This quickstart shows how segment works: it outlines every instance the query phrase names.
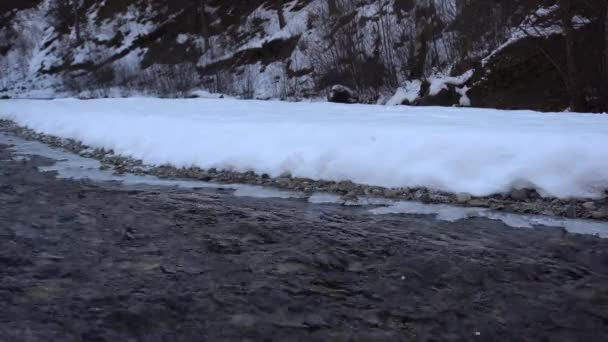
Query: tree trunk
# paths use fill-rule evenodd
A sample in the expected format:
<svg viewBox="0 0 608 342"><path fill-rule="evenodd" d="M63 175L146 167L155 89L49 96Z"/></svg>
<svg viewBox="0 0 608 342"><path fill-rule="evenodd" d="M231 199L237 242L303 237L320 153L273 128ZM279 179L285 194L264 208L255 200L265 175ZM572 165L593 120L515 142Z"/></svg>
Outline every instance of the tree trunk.
<svg viewBox="0 0 608 342"><path fill-rule="evenodd" d="M414 50L412 56L412 60L410 64L410 79L418 79L423 78L428 49L428 43L427 38L429 30L429 24L431 21L430 15L431 13L429 1L425 0L417 3L414 14L415 16L415 37L413 46Z"/></svg>
<svg viewBox="0 0 608 342"><path fill-rule="evenodd" d="M338 11L336 0L328 0L327 5L328 3L328 10L330 15L336 14Z"/></svg>
<svg viewBox="0 0 608 342"><path fill-rule="evenodd" d="M570 97L570 101L571 111L576 112L584 112L586 109L586 103L584 91L580 79L580 75L579 64L577 60L575 43L576 43L575 31L573 26L574 8L571 0L559 0L561 18L564 35L566 52L567 66L568 90Z"/></svg>
<svg viewBox="0 0 608 342"><path fill-rule="evenodd" d="M209 41L210 33L209 22L207 14L205 10L205 6L203 3L198 9L200 16L200 30L205 44L204 48L204 52L207 52L209 49Z"/></svg>
<svg viewBox="0 0 608 342"><path fill-rule="evenodd" d="M276 11L277 9L277 13L279 24L280 29L283 29L286 25L286 20L284 14L284 10L283 8L285 4L285 1L283 0L279 1L278 0Z"/></svg>
<svg viewBox="0 0 608 342"><path fill-rule="evenodd" d="M604 111L608 112L608 49L608 1L605 1L600 9L601 13L600 19L603 26L603 74L602 85L601 89L603 96L603 101Z"/></svg>
<svg viewBox="0 0 608 342"><path fill-rule="evenodd" d="M74 23L76 39L76 42L78 45L81 41L80 22L80 18L79 14L80 10L80 0L73 0L73 7Z"/></svg>

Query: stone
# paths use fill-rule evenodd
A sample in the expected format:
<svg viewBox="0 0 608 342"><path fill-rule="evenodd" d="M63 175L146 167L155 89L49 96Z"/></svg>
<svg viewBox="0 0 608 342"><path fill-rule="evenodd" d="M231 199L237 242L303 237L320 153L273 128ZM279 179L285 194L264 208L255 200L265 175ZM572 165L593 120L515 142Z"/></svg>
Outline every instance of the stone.
<svg viewBox="0 0 608 342"><path fill-rule="evenodd" d="M566 217L571 218L576 218L578 214L578 211L576 206L574 205L568 205L570 206L566 207L565 214Z"/></svg>
<svg viewBox="0 0 608 342"><path fill-rule="evenodd" d="M594 202L590 201L588 202L586 202L581 205L586 209L591 210L597 209L596 208L596 206Z"/></svg>
<svg viewBox="0 0 608 342"><path fill-rule="evenodd" d="M515 200L516 201L524 201L528 199L529 198L528 193L529 192L525 189L515 189L511 191L510 195L511 199Z"/></svg>
<svg viewBox="0 0 608 342"><path fill-rule="evenodd" d="M460 193L456 195L456 199L458 203L463 204L464 204L470 201L472 198L471 194L467 193Z"/></svg>
<svg viewBox="0 0 608 342"><path fill-rule="evenodd" d="M328 95L328 101L338 103L355 103L359 101L358 97L354 91L350 88L343 85L334 85L331 89Z"/></svg>
<svg viewBox="0 0 608 342"><path fill-rule="evenodd" d="M426 82L421 89L423 95L414 101L413 105L420 106L451 106L459 104L460 96L456 90L456 86L448 84L446 89L443 89L436 94L431 95L429 89L430 91L430 84Z"/></svg>
<svg viewBox="0 0 608 342"><path fill-rule="evenodd" d="M397 198L398 196L398 191L394 189L386 189L384 192L384 196L388 198Z"/></svg>
<svg viewBox="0 0 608 342"><path fill-rule="evenodd" d="M479 199L473 199L469 201L468 204L475 207L488 207L489 205L487 200Z"/></svg>
<svg viewBox="0 0 608 342"><path fill-rule="evenodd" d="M420 201L423 203L428 204L433 202L431 197L430 194L426 193L422 193L418 199Z"/></svg>
<svg viewBox="0 0 608 342"><path fill-rule="evenodd" d="M353 191L354 187L355 189L355 185L353 182L349 181L342 181L337 184L337 189L338 191L349 192Z"/></svg>
<svg viewBox="0 0 608 342"><path fill-rule="evenodd" d="M591 217L594 219L603 220L608 219L608 208L604 208L604 209L591 212Z"/></svg>
<svg viewBox="0 0 608 342"><path fill-rule="evenodd" d="M384 192L383 191L382 189L378 188L373 188L371 191L372 195L377 196L382 196Z"/></svg>
<svg viewBox="0 0 608 342"><path fill-rule="evenodd" d="M342 196L341 199L342 200L346 202L357 202L358 200L358 195L356 191L354 190L353 190Z"/></svg>

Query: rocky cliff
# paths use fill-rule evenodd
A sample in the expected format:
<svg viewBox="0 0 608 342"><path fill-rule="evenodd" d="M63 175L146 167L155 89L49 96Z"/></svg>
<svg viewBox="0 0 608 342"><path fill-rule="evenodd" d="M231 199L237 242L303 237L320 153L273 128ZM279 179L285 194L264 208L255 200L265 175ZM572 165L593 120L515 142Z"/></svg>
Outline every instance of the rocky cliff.
<svg viewBox="0 0 608 342"><path fill-rule="evenodd" d="M155 0L9 0L0 4L0 96L55 96L63 94L91 97L129 95L145 93L167 96L189 96L197 89L249 98L301 99L325 96L333 85L340 84L354 89L360 102L431 105L468 105L503 108L528 108L544 110L562 110L568 107L569 90L564 81L565 58L563 32L557 20L560 10L557 1L503 0L490 2L482 0L254 0L250 1L190 0L165 1ZM603 17L591 9L579 8L573 15L580 46L600 46L602 42ZM579 71L589 76L585 87L591 102L600 98L601 80L592 69ZM601 47L594 53L581 53L592 62L579 65L602 65Z"/></svg>

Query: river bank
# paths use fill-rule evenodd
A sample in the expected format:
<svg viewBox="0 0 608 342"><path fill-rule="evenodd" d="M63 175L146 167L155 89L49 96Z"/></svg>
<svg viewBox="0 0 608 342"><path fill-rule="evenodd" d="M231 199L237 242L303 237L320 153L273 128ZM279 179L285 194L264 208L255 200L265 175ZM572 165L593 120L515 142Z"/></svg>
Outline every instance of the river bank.
<svg viewBox="0 0 608 342"><path fill-rule="evenodd" d="M149 341L232 340L429 340L602 340L608 333L608 240L586 235L572 234L556 228L514 229L499 222L480 218L444 223L426 215L374 215L362 208L319 205L296 199L256 199L235 197L221 190L182 190L170 188L133 188L114 184L56 179L53 174L40 172L37 167L54 162L40 156L16 161L6 146L0 146L0 299L0 340L21 340L104 341L133 339Z"/></svg>

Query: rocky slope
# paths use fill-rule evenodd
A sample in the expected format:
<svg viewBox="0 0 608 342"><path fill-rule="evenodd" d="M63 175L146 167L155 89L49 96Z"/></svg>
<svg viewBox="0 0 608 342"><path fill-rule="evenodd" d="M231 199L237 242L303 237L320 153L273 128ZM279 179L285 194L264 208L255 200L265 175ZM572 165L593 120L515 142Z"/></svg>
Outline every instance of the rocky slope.
<svg viewBox="0 0 608 342"><path fill-rule="evenodd" d="M274 98L295 99L324 96L334 84L343 84L356 90L360 102L387 102L393 94L408 93L408 104L431 105L468 105L503 108L528 108L544 110L564 110L568 104L568 93L563 81L564 57L562 31L556 24L559 11L555 0L535 1L524 0L510 1L408 0L295 0L291 1L265 0L230 2L215 0L144 1L140 0L31 0L3 2L0 8L0 96L55 96L59 93L89 97L128 95L144 92L168 96L186 96L196 89L260 99ZM602 18L587 8L576 9L576 31L581 44L602 44ZM586 90L591 101L596 98L601 87L599 75L589 66ZM601 65L601 48L595 53L583 55L592 62L580 65ZM390 103L402 104L406 98L396 96ZM455 82L446 76L466 75Z"/></svg>

